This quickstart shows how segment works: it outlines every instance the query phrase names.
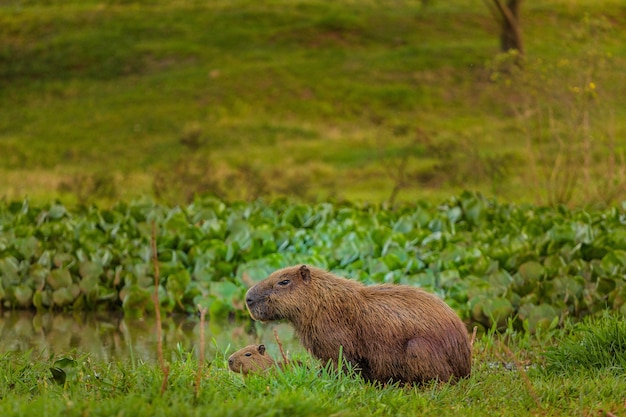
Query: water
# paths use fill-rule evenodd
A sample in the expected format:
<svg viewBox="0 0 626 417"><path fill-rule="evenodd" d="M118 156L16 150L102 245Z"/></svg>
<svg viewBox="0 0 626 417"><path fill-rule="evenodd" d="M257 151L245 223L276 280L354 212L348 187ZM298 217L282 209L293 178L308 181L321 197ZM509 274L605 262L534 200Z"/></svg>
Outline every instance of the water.
<svg viewBox="0 0 626 417"><path fill-rule="evenodd" d="M91 358L111 362L142 361L146 362L157 361L157 337L154 317L130 319L114 313L37 313L30 311L0 311L0 354L11 351L22 351L33 350L45 358L51 357L55 359L70 354L88 354ZM221 359L243 346L254 343L264 343L273 357L279 359L280 355L274 333L275 329L284 348L292 353L304 350L295 339L292 328L287 324L275 324L265 325L248 320L236 322L230 321L219 322L207 320L205 324L205 356L206 360ZM164 358L174 361L181 352L192 352L197 356L200 346L200 319L195 316L176 316L162 318Z"/></svg>

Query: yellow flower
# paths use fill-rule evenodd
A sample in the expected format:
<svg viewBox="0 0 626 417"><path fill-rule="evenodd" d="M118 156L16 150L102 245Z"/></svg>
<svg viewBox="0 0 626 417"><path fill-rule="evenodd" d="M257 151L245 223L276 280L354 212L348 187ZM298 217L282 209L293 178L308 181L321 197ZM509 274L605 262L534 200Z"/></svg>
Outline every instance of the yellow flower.
<svg viewBox="0 0 626 417"><path fill-rule="evenodd" d="M595 83L594 82L590 82L589 84L589 88L590 90L594 90L596 87Z"/></svg>

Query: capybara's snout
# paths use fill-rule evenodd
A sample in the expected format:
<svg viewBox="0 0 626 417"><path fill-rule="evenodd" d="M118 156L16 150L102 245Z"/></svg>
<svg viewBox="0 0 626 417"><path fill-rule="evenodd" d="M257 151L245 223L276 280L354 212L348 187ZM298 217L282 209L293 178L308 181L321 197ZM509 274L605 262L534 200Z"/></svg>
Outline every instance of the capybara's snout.
<svg viewBox="0 0 626 417"><path fill-rule="evenodd" d="M245 299L248 310L253 318L256 319L258 315L264 299L263 294L259 293L256 287L252 287L247 291Z"/></svg>
<svg viewBox="0 0 626 417"><path fill-rule="evenodd" d="M252 289L247 292L245 300L246 300L246 305L247 305L249 309L251 309L258 303L259 299L257 295L253 293Z"/></svg>

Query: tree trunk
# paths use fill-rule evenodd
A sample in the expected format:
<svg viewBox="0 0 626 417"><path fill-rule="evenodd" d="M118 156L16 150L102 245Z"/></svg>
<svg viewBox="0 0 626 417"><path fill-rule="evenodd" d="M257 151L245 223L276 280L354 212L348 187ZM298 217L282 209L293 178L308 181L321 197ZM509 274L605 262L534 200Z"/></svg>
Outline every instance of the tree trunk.
<svg viewBox="0 0 626 417"><path fill-rule="evenodd" d="M501 47L502 52L507 52L513 49L518 51L522 56L524 53L521 32L519 21L521 0L507 0L505 5L501 0L494 0L495 5L502 18Z"/></svg>

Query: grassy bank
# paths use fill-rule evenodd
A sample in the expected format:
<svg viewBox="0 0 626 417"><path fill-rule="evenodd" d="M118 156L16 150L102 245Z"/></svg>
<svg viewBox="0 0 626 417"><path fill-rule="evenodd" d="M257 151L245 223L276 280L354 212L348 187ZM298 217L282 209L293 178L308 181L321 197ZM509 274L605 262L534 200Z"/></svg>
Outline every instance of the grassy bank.
<svg viewBox="0 0 626 417"><path fill-rule="evenodd" d="M623 394L626 389L623 361L620 367L605 360L598 362L593 353L609 349L609 343L595 344L580 356L576 367L563 368L549 366L563 364L562 358L578 344L592 342L606 335L606 328L618 328L612 335L621 337L622 345L612 344L613 356L624 358L626 329L614 318L605 317L602 322L597 321L586 330L581 328L533 337L510 331L501 336L486 335L475 341L473 375L455 385L433 384L423 387L373 386L352 375L340 374L322 368L309 358L301 358L314 369L302 367L244 378L227 370L225 364L227 353L219 354L203 367L201 385L196 382L197 362L194 352L182 352L170 362L171 371L165 391L161 392L163 376L156 363L99 363L84 355L68 353L65 357L43 358L32 352L3 354L0 358L0 411L6 417L39 415L96 416L126 415L147 416L247 416L252 415L297 416L335 415L340 416L374 415L379 416L482 416L486 415L589 416L616 416L626 412ZM65 381L58 380L59 369L53 378L52 367L63 370Z"/></svg>
<svg viewBox="0 0 626 417"><path fill-rule="evenodd" d="M522 6L527 61L523 74L511 69L506 60L493 61L498 53L498 26L483 3L465 0L442 2L401 1L390 4L367 2L281 1L262 3L244 1L56 2L14 0L0 7L0 197L46 200L59 197L67 203L97 201L105 203L149 194L170 202L188 201L195 192L210 192L232 200L284 194L311 200L330 198L375 201L389 200L395 185L398 199L430 198L437 201L462 189L474 189L508 200L547 203L610 203L624 197L623 143L626 115L620 101L626 94L622 76L626 30L617 23L625 19L626 9L615 0L529 3Z"/></svg>

